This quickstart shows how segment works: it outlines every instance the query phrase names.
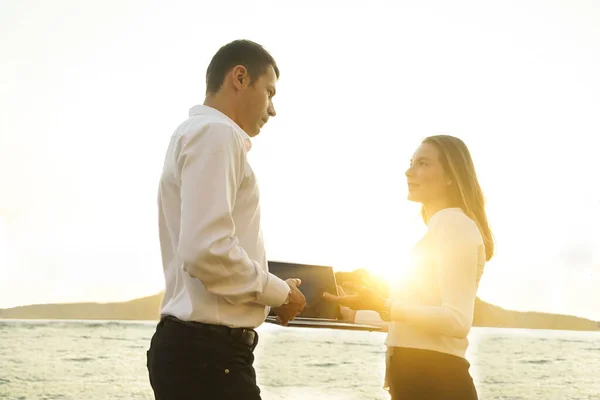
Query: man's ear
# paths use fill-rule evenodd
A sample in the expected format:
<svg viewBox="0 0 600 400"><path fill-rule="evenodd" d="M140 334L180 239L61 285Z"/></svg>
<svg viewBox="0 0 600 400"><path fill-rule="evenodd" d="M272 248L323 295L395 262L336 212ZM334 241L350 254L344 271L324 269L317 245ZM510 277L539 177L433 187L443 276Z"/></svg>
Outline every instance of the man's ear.
<svg viewBox="0 0 600 400"><path fill-rule="evenodd" d="M232 79L234 87L238 89L243 89L249 86L250 78L247 69L242 65L237 65L232 69L231 74Z"/></svg>

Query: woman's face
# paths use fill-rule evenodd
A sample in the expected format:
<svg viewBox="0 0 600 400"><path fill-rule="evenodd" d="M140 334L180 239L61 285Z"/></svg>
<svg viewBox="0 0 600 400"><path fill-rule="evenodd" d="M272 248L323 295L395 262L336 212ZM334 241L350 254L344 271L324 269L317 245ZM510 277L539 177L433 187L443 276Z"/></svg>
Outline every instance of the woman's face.
<svg viewBox="0 0 600 400"><path fill-rule="evenodd" d="M405 173L407 178L408 190L408 200L423 203L436 203L448 199L448 190L452 182L444 170L443 166L440 161L440 153L435 145L428 143L422 143L414 153L410 163L410 166Z"/></svg>

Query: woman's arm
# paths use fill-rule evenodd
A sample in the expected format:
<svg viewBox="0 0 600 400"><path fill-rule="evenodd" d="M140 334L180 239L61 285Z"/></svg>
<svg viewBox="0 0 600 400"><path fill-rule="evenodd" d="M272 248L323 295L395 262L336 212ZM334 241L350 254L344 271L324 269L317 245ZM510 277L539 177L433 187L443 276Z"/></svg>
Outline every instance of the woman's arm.
<svg viewBox="0 0 600 400"><path fill-rule="evenodd" d="M355 314L353 322L359 324L371 325L376 326L382 328L383 331L387 331L388 329L389 322L382 320L378 312L370 310L359 310L354 312Z"/></svg>

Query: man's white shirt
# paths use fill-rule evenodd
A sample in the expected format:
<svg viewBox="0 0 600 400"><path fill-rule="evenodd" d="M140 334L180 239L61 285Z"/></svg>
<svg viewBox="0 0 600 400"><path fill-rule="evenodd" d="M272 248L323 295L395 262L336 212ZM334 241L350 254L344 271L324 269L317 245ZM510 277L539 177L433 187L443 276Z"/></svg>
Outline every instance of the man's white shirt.
<svg viewBox="0 0 600 400"><path fill-rule="evenodd" d="M166 290L161 308L161 315L172 315L183 320L194 321L238 327L257 327L264 321L270 308L284 304L290 290L287 283L269 272L260 223L259 188L252 169L247 160L247 154L251 146L250 138L235 122L214 108L198 105L190 110L189 118L176 129L170 140L160 181L158 198L160 242Z"/></svg>

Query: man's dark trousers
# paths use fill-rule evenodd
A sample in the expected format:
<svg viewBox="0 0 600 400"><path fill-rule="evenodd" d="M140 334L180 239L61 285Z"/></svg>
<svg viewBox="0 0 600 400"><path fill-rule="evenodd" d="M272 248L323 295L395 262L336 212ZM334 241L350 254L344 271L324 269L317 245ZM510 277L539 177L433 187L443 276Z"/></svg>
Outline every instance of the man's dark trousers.
<svg viewBox="0 0 600 400"><path fill-rule="evenodd" d="M253 366L254 356L253 351L258 341L258 336L254 330L231 329L224 326L210 325L184 321L168 316L161 319L151 340L150 348L147 352L147 365L150 381L156 400L197 400L201 399L222 400L236 399L261 400L260 391L256 383L256 374Z"/></svg>

